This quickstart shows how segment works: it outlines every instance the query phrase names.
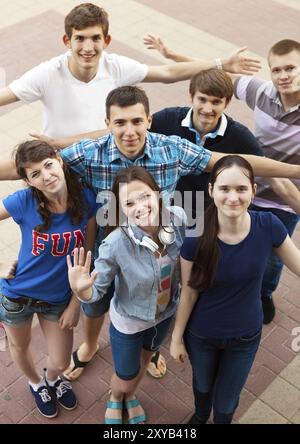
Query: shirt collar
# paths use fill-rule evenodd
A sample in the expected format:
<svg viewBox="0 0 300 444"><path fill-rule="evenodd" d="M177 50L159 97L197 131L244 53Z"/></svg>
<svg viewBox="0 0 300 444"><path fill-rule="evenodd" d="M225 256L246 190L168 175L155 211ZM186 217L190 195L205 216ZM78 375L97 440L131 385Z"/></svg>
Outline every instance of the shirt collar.
<svg viewBox="0 0 300 444"><path fill-rule="evenodd" d="M214 138L218 136L224 136L225 132L227 128L228 121L226 115L223 113L221 117L221 120L216 130L205 135L205 138L210 137L210 138ZM192 117L192 108L190 108L185 118L181 121L181 125L182 127L186 127L192 131L197 132L193 126Z"/></svg>
<svg viewBox="0 0 300 444"><path fill-rule="evenodd" d="M137 159L132 160L123 155L119 150L115 142L115 138L111 133L110 135L110 139L108 143L110 156L110 162L114 162L116 160L123 160L135 162L133 161ZM138 157L141 158L147 155L150 159L154 157L153 155L153 151L149 142L149 135L147 131L146 140L146 141L143 153Z"/></svg>

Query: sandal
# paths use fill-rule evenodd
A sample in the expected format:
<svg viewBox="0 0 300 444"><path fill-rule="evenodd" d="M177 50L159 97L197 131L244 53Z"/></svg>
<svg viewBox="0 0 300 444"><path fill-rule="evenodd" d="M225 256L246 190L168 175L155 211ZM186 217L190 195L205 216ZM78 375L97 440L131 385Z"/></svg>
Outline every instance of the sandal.
<svg viewBox="0 0 300 444"><path fill-rule="evenodd" d="M151 376L158 379L163 377L166 373L167 369L165 359L160 353L159 349L152 357L150 363L148 364L147 371Z"/></svg>
<svg viewBox="0 0 300 444"><path fill-rule="evenodd" d="M123 412L123 402L118 402L109 400L106 404L107 409L120 410ZM121 418L111 418L105 417L104 420L104 424L111 424L109 425L118 424L123 424L123 419Z"/></svg>
<svg viewBox="0 0 300 444"><path fill-rule="evenodd" d="M128 424L144 424L146 421L146 416L144 412L143 414L130 418L128 418ZM140 406L141 407L140 401L137 399L131 399L133 400L125 401L125 406L127 410L133 408Z"/></svg>
<svg viewBox="0 0 300 444"><path fill-rule="evenodd" d="M80 377L84 369L89 363L93 358L97 352L99 348L99 345L97 345L97 350L90 360L88 361L80 361L78 357L78 350L80 349L75 350L72 354L72 359L69 368L65 371L68 371L71 366L71 370L67 373L63 373L64 378L68 380L69 381L73 381ZM75 377L70 377L73 372L81 368L81 372L77 372L77 376Z"/></svg>

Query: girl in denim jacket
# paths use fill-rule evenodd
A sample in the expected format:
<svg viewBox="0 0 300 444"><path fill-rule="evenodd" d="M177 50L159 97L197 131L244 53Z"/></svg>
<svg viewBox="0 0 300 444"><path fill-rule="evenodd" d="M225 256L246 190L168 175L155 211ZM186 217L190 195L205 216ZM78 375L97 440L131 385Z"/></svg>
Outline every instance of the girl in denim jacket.
<svg viewBox="0 0 300 444"><path fill-rule="evenodd" d="M105 424L122 424L123 414L127 409L129 423L134 424L146 422L146 415L135 394L138 385L144 375L151 357L165 338L177 306L179 277L178 268L178 259L185 232L185 212L178 207L165 208L159 197L159 188L151 175L143 167L132 167L120 171L113 185L113 197L115 195L116 225L109 228L110 233L99 247L99 256L95 263L95 271L90 275L91 254L84 260L84 250L74 251L74 266L68 256L70 286L79 299L85 302L94 302L102 297L113 280L115 280L115 293L110 306L110 335L115 371L111 380L111 393L105 416Z"/></svg>

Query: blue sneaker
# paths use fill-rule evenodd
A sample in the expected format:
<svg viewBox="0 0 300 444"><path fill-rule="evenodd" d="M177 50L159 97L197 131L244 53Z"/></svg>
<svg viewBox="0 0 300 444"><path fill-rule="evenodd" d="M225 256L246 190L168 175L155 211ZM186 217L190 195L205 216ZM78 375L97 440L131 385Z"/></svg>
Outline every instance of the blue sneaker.
<svg viewBox="0 0 300 444"><path fill-rule="evenodd" d="M33 388L29 383L30 390L35 400L38 411L45 417L49 418L53 418L57 416L58 412L57 410L56 399L52 392L46 384L46 383L36 391Z"/></svg>
<svg viewBox="0 0 300 444"><path fill-rule="evenodd" d="M59 377L54 386L49 386L60 405L64 408L68 410L72 410L76 408L77 404L77 400L72 388L71 383Z"/></svg>

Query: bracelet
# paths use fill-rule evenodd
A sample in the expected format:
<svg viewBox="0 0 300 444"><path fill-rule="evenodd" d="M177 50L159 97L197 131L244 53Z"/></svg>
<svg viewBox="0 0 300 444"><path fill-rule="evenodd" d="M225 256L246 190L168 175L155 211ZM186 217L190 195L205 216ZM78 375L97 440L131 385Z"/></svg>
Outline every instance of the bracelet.
<svg viewBox="0 0 300 444"><path fill-rule="evenodd" d="M215 60L214 58L214 63L216 68L220 70L222 70L223 69L222 62L220 58L216 58Z"/></svg>

